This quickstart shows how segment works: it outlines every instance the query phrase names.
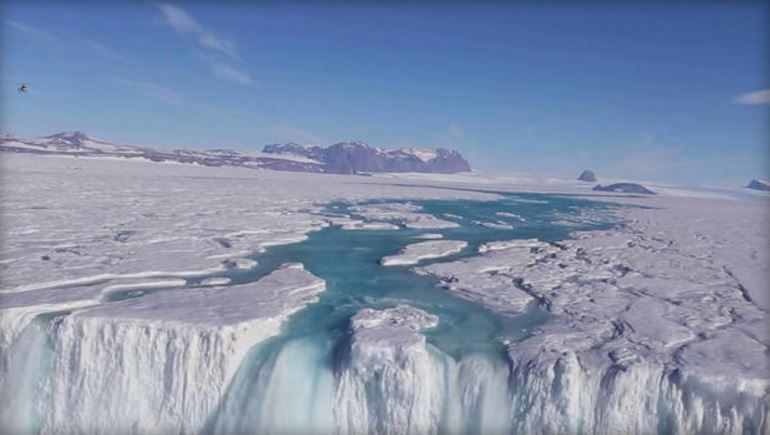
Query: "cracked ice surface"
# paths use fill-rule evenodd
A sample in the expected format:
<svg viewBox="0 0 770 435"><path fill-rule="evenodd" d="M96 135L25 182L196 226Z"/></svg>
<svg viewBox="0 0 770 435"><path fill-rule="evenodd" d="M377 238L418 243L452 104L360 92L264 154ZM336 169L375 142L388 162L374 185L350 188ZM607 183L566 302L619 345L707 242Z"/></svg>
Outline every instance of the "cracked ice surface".
<svg viewBox="0 0 770 435"><path fill-rule="evenodd" d="M675 433L770 433L767 418L770 392L767 321L768 246L767 204L761 201L732 202L715 200L658 198L643 203L656 209L618 209L626 224L615 230L575 233L575 239L553 244L531 241L504 241L482 245L479 257L418 268L416 272L437 275L449 290L503 313L512 303L531 297L553 314L532 338L507 344L512 368L516 429L528 433L574 433L588 428L595 433L643 433L665 426Z"/></svg>
<svg viewBox="0 0 770 435"><path fill-rule="evenodd" d="M308 295L319 289L314 284L281 294L286 287L273 279L283 274L308 275L295 269L282 270L261 280L259 285L210 288L230 281L217 275L226 270L254 267L253 261L245 257L271 246L304 240L306 233L331 224L322 212L325 203L340 200L447 198L492 199L498 195L402 186L354 177L325 176L133 162L12 155L2 155L3 234L0 249L0 377L4 399L33 402L27 393L35 379L46 375L46 332L53 341L54 370L47 390L57 396L38 418L12 407L0 413L5 429L17 423L26 427L41 418L45 431L59 433L96 431L107 432L116 427L137 432L193 430L201 424L242 359L244 350L259 340L278 334L283 319L314 299ZM109 301L109 297L128 290L164 290L127 301ZM29 327L43 315L56 316L39 334ZM189 278L201 278L206 288L171 289L188 283ZM361 229L395 228L388 223L352 224ZM409 220L431 220L428 215L409 214ZM130 404L118 399L129 397L140 401ZM31 331L30 339L19 339L25 331ZM27 371L29 354L35 370Z"/></svg>
<svg viewBox="0 0 770 435"><path fill-rule="evenodd" d="M382 258L381 264L385 266L400 265L407 265L416 264L425 259L431 259L445 257L460 252L467 246L467 242L454 240L441 240L439 241L429 241L407 245L402 251L397 254L388 256Z"/></svg>
<svg viewBox="0 0 770 435"><path fill-rule="evenodd" d="M545 243L532 240L511 240L484 244L479 249L482 255L451 262L437 263L416 269L416 273L433 275L441 279L444 287L458 296L482 304L499 313L516 314L522 313L535 298L523 288L514 284L514 277L510 274L514 271L532 264L537 259L532 255L533 250L547 255L556 248Z"/></svg>
<svg viewBox="0 0 770 435"><path fill-rule="evenodd" d="M531 240L500 241L483 244L477 256L415 269L438 277L451 292L504 315L518 314L535 302L552 314L534 335L520 341L506 341L506 364L472 355L457 361L428 344L422 331L435 324L432 314L410 307L360 311L351 323L350 342L340 343L344 356L334 375L334 422L339 433L451 433L462 427L471 433L750 433L768 434L768 318L768 203L762 199L733 201L710 198L666 197L640 199L611 195L596 198L655 207L614 209L627 225L612 230L575 233L575 239L554 243ZM72 312L51 322L48 332L54 344L51 406L42 417L45 432L108 432L116 426L137 432L159 431L190 432L202 427L251 345L279 332L282 319L316 298L316 279L296 266L281 269L256 283L237 286L171 289L120 302L104 301L105 290L179 285L190 277L204 278L207 285L224 284L211 275L229 267L251 267L246 257L268 246L302 240L306 233L337 222L350 228L378 227L380 222L404 226L445 228L457 225L423 213L417 205L400 203L359 205L355 214L363 218L324 216L322 204L333 200L364 201L374 198L460 198L495 199L495 195L391 185L384 178L279 173L145 163L3 155L3 242L0 246L0 351L5 385L8 367L24 368L24 361L8 361L21 353L11 349L39 314ZM286 359L302 367L301 352L286 352Z"/></svg>
<svg viewBox="0 0 770 435"><path fill-rule="evenodd" d="M5 292L40 288L73 286L141 277L168 278L203 277L225 269L235 260L274 245L303 241L306 233L329 225L328 219L320 214L324 204L334 200L356 201L374 198L412 199L442 198L493 199L498 195L424 188L417 186L389 186L386 180L331 175L325 176L232 168L213 168L190 165L160 165L152 163L3 154L2 159L3 239L0 245L0 291ZM388 216L409 226L447 227L456 225L413 210L394 211L393 205ZM369 224L348 220L351 228L374 229L393 228L383 224ZM382 217L382 212L371 212Z"/></svg>

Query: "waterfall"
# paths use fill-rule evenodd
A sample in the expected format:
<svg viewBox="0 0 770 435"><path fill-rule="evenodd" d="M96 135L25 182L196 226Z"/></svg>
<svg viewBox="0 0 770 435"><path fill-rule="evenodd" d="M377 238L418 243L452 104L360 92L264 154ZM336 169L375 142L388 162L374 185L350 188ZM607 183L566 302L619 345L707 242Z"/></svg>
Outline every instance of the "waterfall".
<svg viewBox="0 0 770 435"><path fill-rule="evenodd" d="M3 405L0 411L0 425L6 433L23 434L33 434L39 431L41 424L41 418L45 410L48 399L48 383L53 353L48 337L47 327L48 322L39 315L29 323L18 336L11 346L4 350L7 355L2 355L5 365L0 381L0 401Z"/></svg>
<svg viewBox="0 0 770 435"><path fill-rule="evenodd" d="M769 434L767 396L745 385L723 385L719 389L693 375L648 360L627 365L601 364L568 351L553 357L484 352L454 357L431 345L419 331L387 330L364 336L360 330L347 335L320 334L295 338L278 337L260 343L244 354L236 353L212 366L193 356L219 352L227 333L210 335L197 331L158 330L113 324L86 318L49 316L31 321L6 352L2 382L0 424L12 433L97 433L108 427L128 433L153 432L151 425L175 433L237 433L284 434L304 433L369 434L513 434L517 433L616 434ZM239 366L228 384L222 384L228 366Z"/></svg>
<svg viewBox="0 0 770 435"><path fill-rule="evenodd" d="M314 337L309 337L277 343L269 342L253 350L246 358L246 362L236 376L227 397L207 429L211 433L253 433L266 434L309 433L332 433L334 425L333 417L334 379L329 356L330 343Z"/></svg>

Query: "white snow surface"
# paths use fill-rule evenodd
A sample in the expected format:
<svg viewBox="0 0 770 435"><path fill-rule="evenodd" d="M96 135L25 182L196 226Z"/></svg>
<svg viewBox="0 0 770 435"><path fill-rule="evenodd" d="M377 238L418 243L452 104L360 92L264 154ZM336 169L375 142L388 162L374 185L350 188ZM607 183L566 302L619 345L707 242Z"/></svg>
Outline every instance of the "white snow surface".
<svg viewBox="0 0 770 435"><path fill-rule="evenodd" d="M401 148L400 151L404 153L413 155L423 162L427 162L436 158L437 156L436 151L431 149L427 149L417 148L412 147L410 148Z"/></svg>
<svg viewBox="0 0 770 435"><path fill-rule="evenodd" d="M312 414L337 433L534 433L648 434L669 428L671 433L770 434L770 404L768 311L770 307L770 204L766 197L689 195L683 190L644 198L590 193L587 188L563 183L438 176L337 176L41 156L3 154L2 159L3 238L0 253L0 400L8 404L0 414L4 428L23 428L37 413L18 404L37 392L36 379L43 379L51 403L39 417L41 433L99 433L198 432L221 400L249 348L279 333L285 318L316 299L324 284L297 265L286 266L254 283L226 287L210 278L264 247L302 240L307 233L332 224L321 212L325 202L437 198L496 199L496 194L435 188L454 187L499 190L586 194L597 200L648 206L612 210L625 224L611 230L574 233L574 239L554 243L534 240L487 242L476 257L415 268L440 278L447 290L504 315L517 315L535 303L551 315L528 339L504 341L507 353L504 363L473 354L457 361L428 344L423 333L438 321L433 315L410 306L361 311L351 320L351 336L342 365L319 385L334 398ZM441 228L454 223L431 216L414 205L393 202L359 205L347 221ZM284 349L281 381L302 370L302 344ZM155 291L133 299L105 302L103 292L133 286ZM54 318L47 326L54 352L45 353L45 334L33 328L42 314ZM195 277L209 280L204 287L161 288ZM295 412L270 408L272 414L291 421ZM48 360L51 377L40 377Z"/></svg>
<svg viewBox="0 0 770 435"><path fill-rule="evenodd" d="M418 268L419 273L430 273L442 279L449 290L501 313L513 312L512 301L523 301L527 294L553 315L531 338L507 344L512 370L514 409L523 411L513 417L519 433L576 433L588 427L591 433L651 433L664 424L675 433L768 433L768 348L767 315L768 249L767 203L660 197L643 203L657 208L622 208L615 211L625 218L625 226L615 230L575 233L575 239L552 244L533 241L504 241L482 245L479 257Z"/></svg>
<svg viewBox="0 0 770 435"><path fill-rule="evenodd" d="M415 239L428 240L442 239L444 237L442 234L438 233L426 233L415 236Z"/></svg>
<svg viewBox="0 0 770 435"><path fill-rule="evenodd" d="M481 256L471 257L452 262L436 263L416 269L417 273L433 275L441 279L447 289L460 297L483 304L497 312L511 314L521 314L535 299L524 289L513 284L512 271L531 266L535 260L532 249L545 253L551 253L555 248L545 243L529 240L521 241L495 242L480 246Z"/></svg>
<svg viewBox="0 0 770 435"><path fill-rule="evenodd" d="M256 344L279 333L282 324L288 316L315 300L325 287L324 282L306 271L299 265L286 265L254 283L224 287L189 288L163 291L141 297L79 310L61 320L52 332L54 351L49 385L50 395L47 411L42 417L41 433L110 433L119 428L126 433L198 433L218 405L248 350ZM3 428L12 430L17 420L5 419Z"/></svg>
<svg viewBox="0 0 770 435"><path fill-rule="evenodd" d="M451 255L461 251L467 246L467 242L454 240L438 240L436 241L429 241L418 243L408 245L397 254L384 257L381 260L381 264L385 266L404 265L416 264L425 259L430 259L439 258Z"/></svg>
<svg viewBox="0 0 770 435"><path fill-rule="evenodd" d="M501 241L497 241L481 244L478 249L479 254L492 251L504 250L514 248L540 248L544 246L543 243L535 239L513 239L515 240Z"/></svg>
<svg viewBox="0 0 770 435"><path fill-rule="evenodd" d="M429 214L421 212L422 208L420 206L410 203L376 203L374 204L360 205L351 207L351 210L354 214L362 217L368 221L381 222L389 222L405 226L406 228L419 229L443 229L460 227L457 223L441 219Z"/></svg>
<svg viewBox="0 0 770 435"><path fill-rule="evenodd" d="M394 224L383 222L371 222L351 221L353 222L346 223L342 225L342 229L347 230L396 230L400 228L400 227Z"/></svg>
<svg viewBox="0 0 770 435"><path fill-rule="evenodd" d="M498 195L480 193L394 185L367 177L255 171L243 168L219 168L188 165L160 165L148 162L11 154L1 154L3 242L0 246L0 293L47 287L66 287L126 278L182 278L211 275L227 267L228 261L276 245L302 241L307 233L329 225L328 218L319 213L325 203L336 200L361 201L374 198L409 199L439 199L443 198L494 199ZM376 224L360 224L357 228L384 229L391 219L406 222L408 226L447 227L455 224L412 210L398 210L399 203L386 209L371 208L371 214L387 216L385 220L372 219Z"/></svg>

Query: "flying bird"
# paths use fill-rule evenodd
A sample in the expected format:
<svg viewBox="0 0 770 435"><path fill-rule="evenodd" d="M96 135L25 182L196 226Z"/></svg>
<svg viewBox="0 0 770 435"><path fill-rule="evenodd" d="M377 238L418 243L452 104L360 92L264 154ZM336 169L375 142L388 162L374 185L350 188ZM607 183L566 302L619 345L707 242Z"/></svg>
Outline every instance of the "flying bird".
<svg viewBox="0 0 770 435"><path fill-rule="evenodd" d="M28 85L26 83L22 83L18 88L18 92L21 93L27 93L28 89Z"/></svg>

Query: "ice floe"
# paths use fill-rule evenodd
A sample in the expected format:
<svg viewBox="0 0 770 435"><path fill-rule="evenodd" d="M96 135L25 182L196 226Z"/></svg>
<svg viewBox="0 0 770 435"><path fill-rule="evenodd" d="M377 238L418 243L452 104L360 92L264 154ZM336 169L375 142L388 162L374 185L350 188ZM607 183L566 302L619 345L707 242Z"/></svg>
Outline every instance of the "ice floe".
<svg viewBox="0 0 770 435"><path fill-rule="evenodd" d="M466 247L468 243L464 241L450 240L439 240L435 241L428 241L407 245L402 251L397 254L381 258L381 264L385 266L418 264L421 260L439 258L451 255L460 252Z"/></svg>
<svg viewBox="0 0 770 435"><path fill-rule="evenodd" d="M397 223L408 228L417 229L436 229L453 228L460 227L457 223L441 219L429 214L421 212L421 207L417 205L409 203L373 203L375 204L358 205L350 208L355 215L361 216L370 221Z"/></svg>

